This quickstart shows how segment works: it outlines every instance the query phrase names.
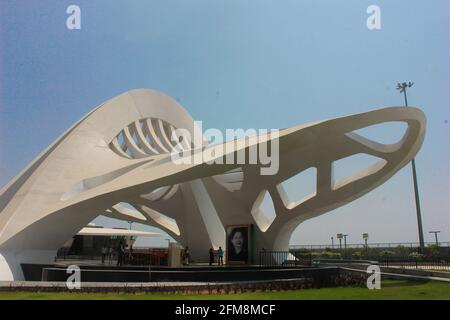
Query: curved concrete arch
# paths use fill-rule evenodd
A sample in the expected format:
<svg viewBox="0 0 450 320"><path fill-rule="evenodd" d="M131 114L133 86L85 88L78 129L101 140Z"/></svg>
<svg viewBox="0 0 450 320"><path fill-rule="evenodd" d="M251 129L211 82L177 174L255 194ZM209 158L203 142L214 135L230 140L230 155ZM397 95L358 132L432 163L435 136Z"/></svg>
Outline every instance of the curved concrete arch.
<svg viewBox="0 0 450 320"><path fill-rule="evenodd" d="M156 147L160 149L158 150L163 153L165 153L169 152L169 148L168 150L161 141L161 140L155 130L151 119L146 119L145 122L145 127L147 131L151 137L152 141L154 141Z"/></svg>
<svg viewBox="0 0 450 320"><path fill-rule="evenodd" d="M139 89L127 92L108 101L96 108L60 137L24 170L0 191L0 280L23 279L20 263L50 263L59 247L97 216L104 215L126 220L133 218L138 222L155 226L161 222L168 232L184 245L190 245L194 259L206 257L209 248L225 244L224 226L231 224L256 224L251 209L263 189L269 191L277 215L264 232L255 227L255 252L262 248L282 250L286 249L291 234L298 224L354 200L383 183L411 160L423 142L425 130L425 117L418 108L392 107L280 130L278 137L262 134L236 146L246 151L267 141L279 141L279 171L271 176L260 175L260 164L241 164L237 165L207 164L208 160L223 158L239 150L224 148L235 143L227 142L220 146L192 146L216 151L200 163L176 164L172 162L170 152L177 143L172 143L164 128L165 122L170 132L177 128L188 130L192 136L201 133L188 112L172 99L154 90ZM276 187L284 180L310 167L317 167L317 190L313 196L295 205L286 205L283 201L283 191ZM359 153L363 153L383 159L383 163L358 173L342 183L334 185L332 162ZM356 134L356 130L387 121L404 121L408 127L402 139L394 145L384 145ZM150 219L145 220L125 214L113 206L120 202L129 203ZM165 214L176 221L178 232L170 220L142 209L140 205ZM122 131L125 145L120 145L118 137ZM156 131L151 119L158 122ZM148 134L154 143L147 141Z"/></svg>
<svg viewBox="0 0 450 320"><path fill-rule="evenodd" d="M136 133L142 148L148 155L156 155L160 153L152 146L151 145L146 138L141 126L139 120L136 120L133 124L133 128Z"/></svg>

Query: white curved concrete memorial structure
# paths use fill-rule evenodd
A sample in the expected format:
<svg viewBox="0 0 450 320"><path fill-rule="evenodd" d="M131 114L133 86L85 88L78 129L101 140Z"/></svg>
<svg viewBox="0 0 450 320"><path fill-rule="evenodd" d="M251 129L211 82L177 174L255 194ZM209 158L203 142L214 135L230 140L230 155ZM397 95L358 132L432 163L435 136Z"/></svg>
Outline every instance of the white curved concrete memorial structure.
<svg viewBox="0 0 450 320"><path fill-rule="evenodd" d="M254 225L254 252L261 250L287 250L291 234L300 223L343 205L365 194L383 183L411 160L418 151L424 139L425 115L417 108L391 107L280 130L278 135L263 134L247 139L211 146L203 141L199 144L187 139L171 139L177 127L185 129L194 136L201 133L188 112L172 99L156 91L142 89L129 91L98 106L56 140L0 191L0 280L23 279L20 263L51 263L58 248L95 218L101 215L155 226L165 231L184 246L189 245L193 259L206 257L210 246L226 248L225 225ZM223 164L210 162L243 151L250 152L251 148L276 140L279 166L275 174L261 175L262 164ZM355 130L390 121L404 122L407 126L404 136L395 144L381 144L357 134ZM283 181L309 168L315 168L317 173L316 191L302 199L289 199L283 187ZM376 164L339 181L333 181L333 162L356 154L366 154L380 159ZM179 147L204 153L201 161L180 164L172 162L171 152ZM272 219L267 218L260 206L266 191L270 194L276 214Z"/></svg>

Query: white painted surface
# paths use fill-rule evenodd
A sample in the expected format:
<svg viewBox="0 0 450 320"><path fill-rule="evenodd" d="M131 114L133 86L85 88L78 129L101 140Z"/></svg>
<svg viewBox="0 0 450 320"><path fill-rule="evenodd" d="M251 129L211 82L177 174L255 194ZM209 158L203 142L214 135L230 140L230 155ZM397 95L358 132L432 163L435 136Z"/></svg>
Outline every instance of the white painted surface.
<svg viewBox="0 0 450 320"><path fill-rule="evenodd" d="M225 243L224 226L234 224L255 224L255 250L286 250L293 230L302 222L322 214L356 199L382 184L412 159L422 145L425 131L425 116L418 108L391 107L285 129L279 132L279 171L273 176L260 176L260 165L249 164L239 165L173 164L167 151L174 146L164 130L164 122L172 129L177 128L188 130L192 135L199 130L188 112L172 99L156 91L140 89L130 91L109 100L92 111L66 132L36 158L32 163L0 190L0 280L19 279L23 277L20 267L22 262L51 263L57 249L91 221L100 215L152 225L166 231L184 246L189 245L194 259L207 259L208 249ZM302 202L287 204L277 185L310 167L317 167L317 191ZM354 131L388 121L403 121L408 127L402 139L394 144L381 144L358 135ZM357 154L367 154L381 159L380 164L351 175L343 181L335 183L332 168L333 162ZM264 232L258 229L251 210L262 190L268 190L272 198L276 216ZM222 146L206 146L207 150L217 150L216 156L226 156L234 152L229 141ZM238 144L240 148L250 148L272 138L268 135L261 135L250 140L249 144ZM136 215L113 209L120 202L131 204L141 216ZM144 123L144 129L135 139L129 129L140 122ZM157 137L150 146L134 140L145 138L141 134ZM119 145L117 137L121 131L125 131L124 146ZM161 195L150 193L159 188L166 191ZM179 232L168 221L164 216L174 220ZM154 210L162 215L149 214L144 208ZM155 128L147 119L157 119ZM211 155L203 161L215 159ZM239 173L230 173L239 168Z"/></svg>

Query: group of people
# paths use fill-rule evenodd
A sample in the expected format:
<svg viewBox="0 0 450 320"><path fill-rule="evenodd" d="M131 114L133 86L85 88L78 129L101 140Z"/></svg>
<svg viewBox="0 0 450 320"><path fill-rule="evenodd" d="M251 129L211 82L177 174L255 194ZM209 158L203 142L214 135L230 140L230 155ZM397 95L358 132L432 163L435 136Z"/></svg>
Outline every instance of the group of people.
<svg viewBox="0 0 450 320"><path fill-rule="evenodd" d="M228 250L227 261L231 263L248 263L248 259L247 230L242 227L237 227L230 231L228 238ZM133 249L131 245L127 251L127 246L122 240L117 247L117 266L122 266L125 258L127 254L128 261L133 259ZM220 245L216 252L212 247L209 250L209 265L212 266L215 262L215 256L217 256L217 264L220 266L224 264L224 251ZM109 257L110 264L111 263L113 252L113 248L105 246L101 248L102 260L102 264L104 264L107 257ZM185 265L189 265L191 257L190 250L187 245L183 251L182 249L181 255L182 263Z"/></svg>
<svg viewBox="0 0 450 320"><path fill-rule="evenodd" d="M219 248L216 253L212 247L209 250L209 264L210 266L214 264L215 256L217 253L218 262L217 260L218 265L223 265L223 258L224 252L221 246L219 246ZM190 261L190 250L188 246L186 246L186 247L182 252L182 261L184 265L189 265Z"/></svg>
<svg viewBox="0 0 450 320"><path fill-rule="evenodd" d="M248 263L249 258L248 249L248 230L244 227L237 227L232 229L228 236L228 246L227 263L239 263L244 264ZM209 265L212 266L215 262L215 258L217 255L217 264L220 266L224 264L223 259L224 255L224 251L220 245L216 252L212 247L209 250ZM187 245L183 252L182 257L184 265L188 265L190 257L190 251Z"/></svg>
<svg viewBox="0 0 450 320"><path fill-rule="evenodd" d="M128 246L126 245L122 242L120 242L117 248L117 266L122 266L123 264L125 255L128 254L128 258L129 260L133 259L133 248L131 245L128 251L126 250ZM113 257L113 253L114 251L112 247L108 247L104 245L101 250L102 262L103 265L104 264L107 257L108 258L110 263L111 263Z"/></svg>
<svg viewBox="0 0 450 320"><path fill-rule="evenodd" d="M113 257L113 253L114 251L112 247L109 247L105 245L106 246L103 246L101 250L102 264L104 264L106 259L108 258L109 262L111 262Z"/></svg>
<svg viewBox="0 0 450 320"><path fill-rule="evenodd" d="M220 245L218 250L217 251L218 262L217 260L218 266L223 265L223 255L224 253L221 246ZM211 267L214 263L214 261L215 253L213 248L210 248L209 251L209 264Z"/></svg>
<svg viewBox="0 0 450 320"><path fill-rule="evenodd" d="M182 261L182 263L185 265L189 265L190 259L190 251L188 246L186 246L186 247L182 252L182 257L181 255Z"/></svg>

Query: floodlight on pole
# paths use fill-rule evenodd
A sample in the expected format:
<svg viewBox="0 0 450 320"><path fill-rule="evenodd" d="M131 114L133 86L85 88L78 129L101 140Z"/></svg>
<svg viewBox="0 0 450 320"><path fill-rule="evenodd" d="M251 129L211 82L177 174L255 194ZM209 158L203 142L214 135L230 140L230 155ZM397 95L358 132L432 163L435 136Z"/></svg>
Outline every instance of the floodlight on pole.
<svg viewBox="0 0 450 320"><path fill-rule="evenodd" d="M339 241L339 249L342 249L342 241L343 235L344 234L340 233L336 235L338 236L337 237Z"/></svg>
<svg viewBox="0 0 450 320"><path fill-rule="evenodd" d="M413 179L415 199L416 209L418 228L420 248L423 249L424 247L424 240L422 223L420 203L417 176L416 171L415 160L414 157L411 161ZM396 89L404 95L405 106L408 107L408 103L406 91L407 88L411 88L414 84L413 82L403 83L398 83Z"/></svg>
<svg viewBox="0 0 450 320"><path fill-rule="evenodd" d="M365 248L367 254L368 248L368 242L369 234L367 233L363 233L362 236L365 242Z"/></svg>
<svg viewBox="0 0 450 320"><path fill-rule="evenodd" d="M432 233L434 233L435 237L436 246L439 246L438 237L438 235L437 234L441 232L439 231L429 231L430 235Z"/></svg>
<svg viewBox="0 0 450 320"><path fill-rule="evenodd" d="M343 234L344 242L344 247L346 250L347 246L347 241L346 241L348 234Z"/></svg>

